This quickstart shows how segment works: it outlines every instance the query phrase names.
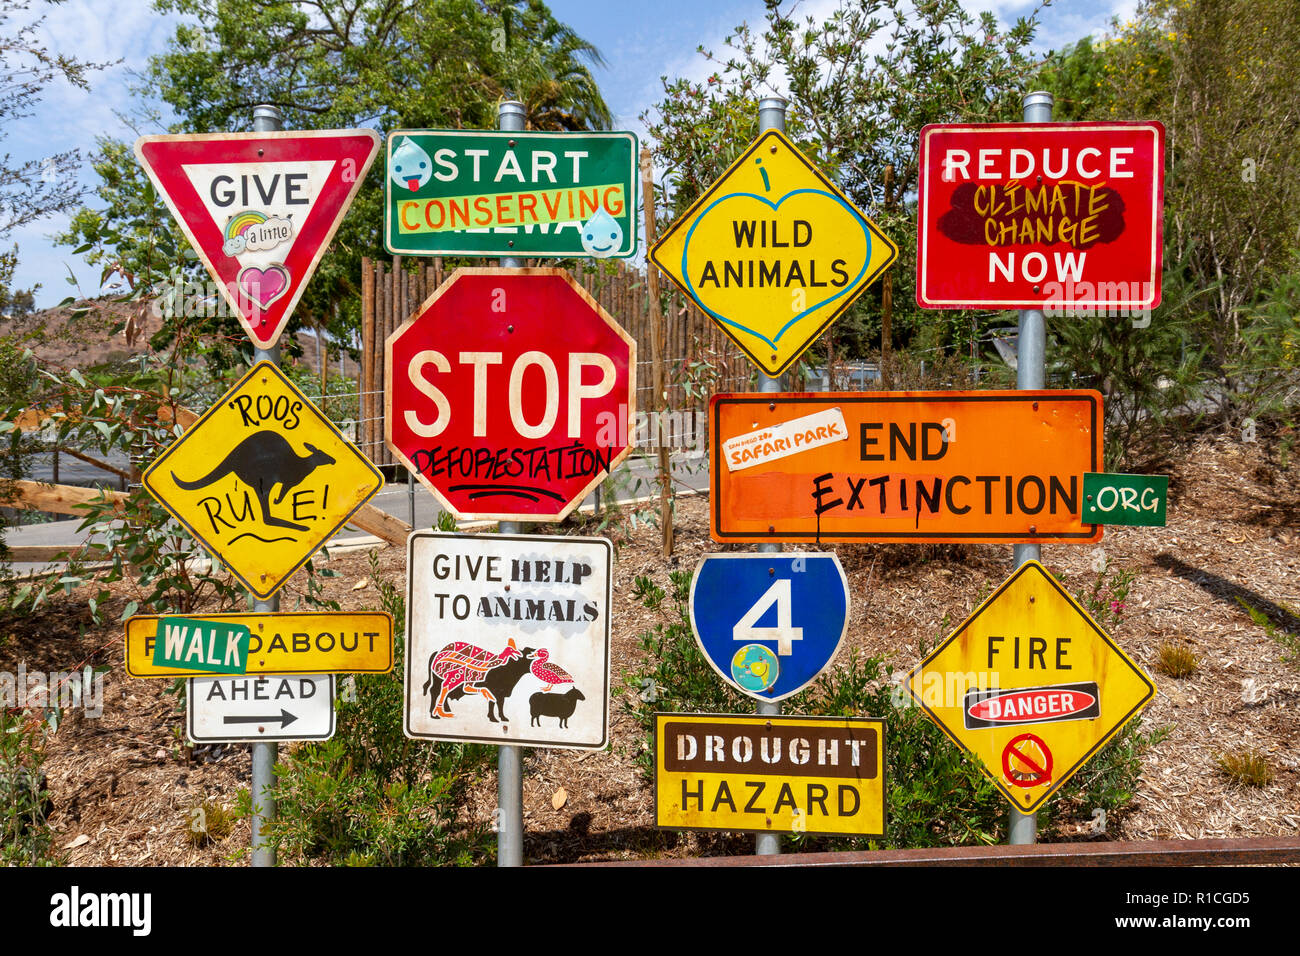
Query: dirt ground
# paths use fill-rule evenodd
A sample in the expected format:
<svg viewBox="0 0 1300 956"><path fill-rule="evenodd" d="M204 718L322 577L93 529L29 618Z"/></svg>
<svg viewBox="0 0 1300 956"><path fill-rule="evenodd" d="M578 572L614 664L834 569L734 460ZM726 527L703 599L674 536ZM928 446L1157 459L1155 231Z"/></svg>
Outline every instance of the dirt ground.
<svg viewBox="0 0 1300 956"><path fill-rule="evenodd" d="M1160 692L1144 714L1146 728L1168 728L1168 735L1147 755L1136 798L1106 829L1107 839L1251 837L1300 834L1300 663L1285 660L1286 647L1249 618L1238 598L1267 613L1278 632L1300 635L1300 466L1267 455L1265 446L1218 438L1200 438L1172 469L1167 528L1109 528L1101 545L1044 547L1044 562L1072 585L1093 578L1100 548L1113 566L1138 574L1113 638L1152 675ZM236 793L250 783L250 758L246 747L183 749L182 719L164 681L129 679L123 671L122 628L92 629L82 589L0 632L0 669L71 670L85 663L107 665L102 718L71 712L49 742L46 765L59 845L77 865L228 865L250 838L245 822L216 844L199 850L186 843L191 809L202 798L233 807ZM531 862L631 858L654 851L676 856L698 850L698 837L655 835L652 793L632 762L641 739L616 704L609 751L531 751L525 762L525 857ZM923 561L903 546L839 547L854 599L847 642L908 669L918 660L920 646L959 622L1011 571L1010 547L930 548ZM638 654L637 636L654 616L631 598L632 580L642 573L668 585L656 529L643 526L621 544L615 569L613 684ZM370 578L368 551L333 554L327 594L348 609L374 608L378 600ZM681 499L673 568L692 569L703 552L721 549L708 540L706 499ZM1218 755L1246 751L1263 753L1275 776L1262 788L1235 784L1216 767ZM1197 672L1182 680L1163 675L1156 667L1160 645L1183 641L1201 658ZM465 812L486 823L496 803L492 780L476 789ZM404 582L404 554L388 546L378 556L384 575ZM121 612L120 595L107 610L111 617ZM752 844L737 838L737 853Z"/></svg>

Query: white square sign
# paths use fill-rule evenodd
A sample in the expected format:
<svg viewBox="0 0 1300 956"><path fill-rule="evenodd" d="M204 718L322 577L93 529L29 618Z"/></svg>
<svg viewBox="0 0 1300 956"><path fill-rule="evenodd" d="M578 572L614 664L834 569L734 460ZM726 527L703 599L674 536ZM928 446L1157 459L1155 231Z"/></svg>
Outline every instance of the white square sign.
<svg viewBox="0 0 1300 956"><path fill-rule="evenodd" d="M188 680L187 707L187 736L194 743L306 740L327 740L335 733L334 674L275 675L255 674L194 677Z"/></svg>
<svg viewBox="0 0 1300 956"><path fill-rule="evenodd" d="M527 746L600 749L609 741L609 666L612 547L607 539L552 536L416 532L409 536L405 684L405 731L408 737Z"/></svg>

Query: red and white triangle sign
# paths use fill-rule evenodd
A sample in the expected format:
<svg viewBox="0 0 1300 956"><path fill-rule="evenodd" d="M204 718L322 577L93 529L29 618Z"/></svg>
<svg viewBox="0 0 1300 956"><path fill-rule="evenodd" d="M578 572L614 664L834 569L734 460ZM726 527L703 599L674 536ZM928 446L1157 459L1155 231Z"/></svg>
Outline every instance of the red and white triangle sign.
<svg viewBox="0 0 1300 956"><path fill-rule="evenodd" d="M378 133L368 129L163 135L141 137L134 146L137 157L253 342L261 349L274 347L317 265L360 186L381 145Z"/></svg>

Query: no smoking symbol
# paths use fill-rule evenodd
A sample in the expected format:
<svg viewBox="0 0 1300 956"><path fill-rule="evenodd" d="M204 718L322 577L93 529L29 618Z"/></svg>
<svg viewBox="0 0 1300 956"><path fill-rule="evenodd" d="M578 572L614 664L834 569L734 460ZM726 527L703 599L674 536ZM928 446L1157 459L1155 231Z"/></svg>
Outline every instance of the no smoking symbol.
<svg viewBox="0 0 1300 956"><path fill-rule="evenodd" d="M1013 738L1004 749L1002 755L1002 765L1004 777L1012 785L1023 788L1030 788L1050 783L1053 765L1053 758L1050 750L1042 739L1032 733L1025 733ZM1026 795L1026 803L1031 799Z"/></svg>

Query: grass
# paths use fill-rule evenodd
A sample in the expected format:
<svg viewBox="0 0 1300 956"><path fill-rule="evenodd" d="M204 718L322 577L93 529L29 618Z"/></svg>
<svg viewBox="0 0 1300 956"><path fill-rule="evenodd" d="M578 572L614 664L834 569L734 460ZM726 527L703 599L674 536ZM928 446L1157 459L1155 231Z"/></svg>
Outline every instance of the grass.
<svg viewBox="0 0 1300 956"><path fill-rule="evenodd" d="M197 848L218 842L228 836L232 830L235 817L233 812L228 810L215 800L206 799L196 802L185 815L186 839L191 845Z"/></svg>
<svg viewBox="0 0 1300 956"><path fill-rule="evenodd" d="M1182 643L1166 642L1159 647L1156 666L1159 671L1173 678L1183 678L1188 677L1195 673L1200 663L1201 659L1190 647Z"/></svg>
<svg viewBox="0 0 1300 956"><path fill-rule="evenodd" d="M1274 774L1266 759L1262 754L1250 750L1238 753L1220 754L1215 760L1221 772L1235 783L1246 786L1263 787L1272 782Z"/></svg>

